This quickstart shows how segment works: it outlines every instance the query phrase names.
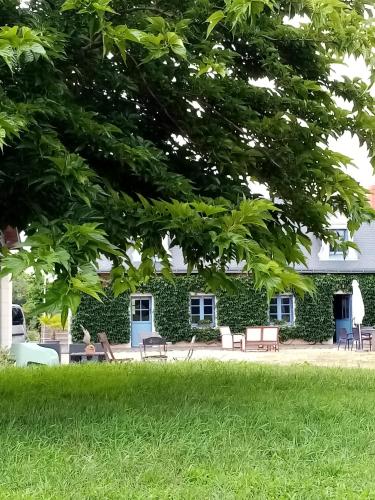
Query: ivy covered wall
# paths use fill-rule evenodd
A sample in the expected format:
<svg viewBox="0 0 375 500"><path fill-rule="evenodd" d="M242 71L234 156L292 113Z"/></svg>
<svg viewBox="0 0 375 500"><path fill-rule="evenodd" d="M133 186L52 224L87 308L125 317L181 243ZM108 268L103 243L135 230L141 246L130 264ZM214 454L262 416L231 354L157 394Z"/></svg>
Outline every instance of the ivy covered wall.
<svg viewBox="0 0 375 500"><path fill-rule="evenodd" d="M248 326L264 325L268 323L268 305L265 292L257 291L254 289L251 278L247 277L238 277L239 287L238 291L234 295L228 292L222 291L216 294L217 300L218 324L230 327L232 332L242 332Z"/></svg>
<svg viewBox="0 0 375 500"><path fill-rule="evenodd" d="M82 324L91 334L93 343L97 341L97 334L101 332L106 332L110 343L116 344L129 342L130 336L129 305L129 294L124 294L116 298L114 298L108 289L106 297L100 302L89 296L85 295L82 300L78 311L72 322L72 337L74 342L82 342L83 334L80 325Z"/></svg>
<svg viewBox="0 0 375 500"><path fill-rule="evenodd" d="M295 308L295 325L291 327L282 327L282 339L299 338L312 342L319 342L329 339L334 334L333 295L339 291L351 294L351 284L353 279L358 279L364 300L366 312L364 324L375 325L375 275L365 274L352 275L346 274L324 274L322 275L312 275L316 288L315 296L306 296L302 299L296 297ZM155 329L170 341L190 340L192 334L197 333L197 339L204 341L215 339L219 330L211 328L192 329L189 316L190 292L205 292L204 282L199 276L177 276L173 284L160 277L154 278L139 291L152 294L154 301L154 315ZM130 338L130 320L129 295L124 294L115 299L109 296L101 303L89 297L85 297L73 322L73 337L77 342L83 338L79 325L83 324L94 336L101 331L106 331L112 343L128 343ZM216 293L217 325L229 325L233 332L242 332L246 326L268 324L268 308L265 293L256 291L249 277L241 276L236 278L238 282L238 291L234 294L223 291Z"/></svg>
<svg viewBox="0 0 375 500"><path fill-rule="evenodd" d="M169 341L174 342L184 340L190 340L191 336L191 331L189 311L189 291L190 281L189 277L176 277L175 282L172 283L161 278L153 278L142 291L151 293L154 299L154 315L155 329ZM200 281L198 279L196 286L201 287Z"/></svg>
<svg viewBox="0 0 375 500"><path fill-rule="evenodd" d="M177 276L174 283L167 282L161 278L156 278L150 281L141 291L151 293L154 298L154 309L155 327L157 331L171 341L190 340L195 333L198 340L206 341L216 339L218 335L218 329L210 328L192 328L190 324L190 293L206 293L204 279L194 275L188 276ZM234 295L224 291L216 292L217 324L230 326L235 331L243 331L246 326L257 324L265 324L267 320L267 302L265 293L256 292L249 277L238 277L239 291Z"/></svg>
<svg viewBox="0 0 375 500"><path fill-rule="evenodd" d="M375 274L323 274L311 276L315 283L316 288L316 292L314 296L306 296L302 299L296 299L295 324L293 328L282 328L283 338L301 338L313 342L318 342L329 339L334 333L335 329L333 309L333 300L334 294L338 292L352 293L352 280L356 278L359 283L364 302L366 315L364 319L364 325L375 325Z"/></svg>

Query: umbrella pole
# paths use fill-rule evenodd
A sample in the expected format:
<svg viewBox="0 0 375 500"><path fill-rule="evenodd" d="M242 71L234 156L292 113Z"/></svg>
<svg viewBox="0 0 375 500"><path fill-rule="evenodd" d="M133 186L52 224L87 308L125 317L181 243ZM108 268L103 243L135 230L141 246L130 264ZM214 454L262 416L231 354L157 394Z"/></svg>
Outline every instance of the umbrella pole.
<svg viewBox="0 0 375 500"><path fill-rule="evenodd" d="M362 338L361 330L361 326L359 323L358 328L359 334L360 348L362 351L363 347Z"/></svg>

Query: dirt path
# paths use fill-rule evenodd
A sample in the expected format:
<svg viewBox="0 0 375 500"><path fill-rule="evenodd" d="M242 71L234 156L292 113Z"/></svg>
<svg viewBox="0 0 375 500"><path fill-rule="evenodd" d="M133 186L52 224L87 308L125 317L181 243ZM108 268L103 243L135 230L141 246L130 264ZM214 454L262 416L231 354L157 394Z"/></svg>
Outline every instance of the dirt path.
<svg viewBox="0 0 375 500"><path fill-rule="evenodd" d="M336 347L310 346L292 347L282 346L279 352L246 352L226 350L218 348L197 347L194 351L192 360L211 359L222 361L244 361L282 365L299 364L307 363L313 365L322 366L341 367L368 368L375 369L375 352L361 351L346 351L342 348L338 351ZM172 360L174 358L183 359L186 355L187 351L176 346L173 346L167 350ZM119 357L131 357L136 360L140 360L140 355L138 350L124 350L116 349L116 355Z"/></svg>

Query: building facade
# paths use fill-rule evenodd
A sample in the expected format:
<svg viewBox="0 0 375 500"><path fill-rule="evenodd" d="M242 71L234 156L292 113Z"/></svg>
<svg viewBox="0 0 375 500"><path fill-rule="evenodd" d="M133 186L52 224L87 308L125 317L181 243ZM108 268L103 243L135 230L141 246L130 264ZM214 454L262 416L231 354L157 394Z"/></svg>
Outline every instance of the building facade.
<svg viewBox="0 0 375 500"><path fill-rule="evenodd" d="M218 326L230 326L233 332L242 332L246 326L264 324L281 324L282 339L297 338L312 342L334 342L340 328L352 329L351 303L352 281L357 278L363 295L366 312L364 324L375 325L375 223L365 224L353 235L349 233L345 218L331 219L331 228L336 231L342 239L355 242L360 251L350 249L346 255L335 250L312 236L311 254L306 255L307 266L295 266L298 271L311 277L317 290L313 296L297 297L290 293L276 295L269 304L265 294L254 290L250 276L241 274L241 266L231 265L227 269L238 285L238 290L234 295L226 292L207 293L201 279L195 274L188 276L181 249L175 246L169 249L173 271L176 277L174 285L157 276L138 293L122 296L117 299L109 299L105 305L100 305L91 299L85 298L77 317L73 322L73 335L78 340L81 334L78 325L82 322L95 333L97 329L106 330L112 341L137 346L141 335L157 331L171 341L188 340L196 332L200 340L213 340L218 336ZM102 260L99 264L99 272L105 275L110 272L110 261ZM135 265L140 259L139 254L132 254Z"/></svg>

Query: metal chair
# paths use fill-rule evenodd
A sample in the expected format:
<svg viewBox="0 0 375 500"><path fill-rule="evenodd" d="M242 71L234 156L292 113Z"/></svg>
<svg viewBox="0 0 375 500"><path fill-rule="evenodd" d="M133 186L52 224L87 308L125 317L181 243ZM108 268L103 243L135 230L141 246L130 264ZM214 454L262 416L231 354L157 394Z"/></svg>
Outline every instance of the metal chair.
<svg viewBox="0 0 375 500"><path fill-rule="evenodd" d="M194 335L191 340L188 352L185 358L173 358L174 361L190 361L192 357L194 350L194 346L196 339L196 335Z"/></svg>
<svg viewBox="0 0 375 500"><path fill-rule="evenodd" d="M351 351L353 348L353 334L347 332L346 328L342 328L339 330L338 349L339 350L341 344L344 343L345 347L345 350L351 346Z"/></svg>
<svg viewBox="0 0 375 500"><path fill-rule="evenodd" d="M186 361L189 361L192 357L194 349L194 345L196 340L196 335L194 335L191 340L189 349L188 353L186 357Z"/></svg>
<svg viewBox="0 0 375 500"><path fill-rule="evenodd" d="M165 353L166 351L166 340L164 337L152 336L147 338L142 339L142 341L139 346L140 350L141 360L144 361L158 360L161 361L167 361L168 357ZM156 354L147 354L147 349L151 350L151 351L156 348L159 350Z"/></svg>
<svg viewBox="0 0 375 500"><path fill-rule="evenodd" d="M140 332L139 340L141 345L143 341L145 338L156 337L161 338L161 336L158 332L154 331L155 332L141 333ZM164 347L164 351L166 351L166 344Z"/></svg>
<svg viewBox="0 0 375 500"><path fill-rule="evenodd" d="M352 330L353 338L353 342L355 342L356 350L360 349L363 347L361 342L361 338L358 327L353 327Z"/></svg>
<svg viewBox="0 0 375 500"><path fill-rule="evenodd" d="M364 343L366 342L368 343L369 351L372 351L372 335L374 331L374 329L372 328L362 328L361 330L362 346L362 350L364 347Z"/></svg>

